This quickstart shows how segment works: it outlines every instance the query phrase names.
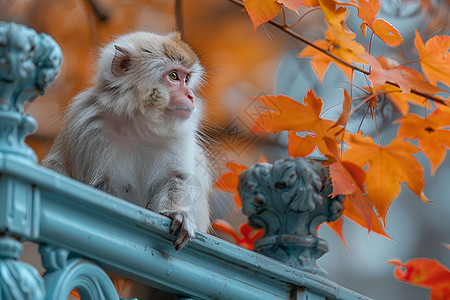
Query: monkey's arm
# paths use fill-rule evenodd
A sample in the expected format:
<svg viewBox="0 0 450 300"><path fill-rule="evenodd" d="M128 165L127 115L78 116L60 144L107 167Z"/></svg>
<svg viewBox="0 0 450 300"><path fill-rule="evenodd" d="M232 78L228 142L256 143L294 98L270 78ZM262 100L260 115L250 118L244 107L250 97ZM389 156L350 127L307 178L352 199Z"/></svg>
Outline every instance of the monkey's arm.
<svg viewBox="0 0 450 300"><path fill-rule="evenodd" d="M175 249L179 250L187 243L190 238L195 236L196 225L194 217L194 200L196 187L190 184L188 178L184 175L177 174L169 179L166 185L165 192L161 195L162 210L159 212L173 220L170 229L170 234L175 235L179 229L179 232L174 242Z"/></svg>

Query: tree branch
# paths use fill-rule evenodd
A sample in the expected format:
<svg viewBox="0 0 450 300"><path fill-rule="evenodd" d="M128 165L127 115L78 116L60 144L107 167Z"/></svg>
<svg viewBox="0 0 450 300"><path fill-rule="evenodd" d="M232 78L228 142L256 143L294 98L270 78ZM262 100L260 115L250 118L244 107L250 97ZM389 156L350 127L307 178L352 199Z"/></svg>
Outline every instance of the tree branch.
<svg viewBox="0 0 450 300"><path fill-rule="evenodd" d="M182 4L182 0L176 0L175 3L175 12L176 24L177 30L181 33L182 37L184 34L183 21Z"/></svg>
<svg viewBox="0 0 450 300"><path fill-rule="evenodd" d="M104 6L99 4L96 0L87 0L88 5L89 5L95 14L98 19L98 20L103 22L108 20L109 19L111 14L109 10L104 7Z"/></svg>
<svg viewBox="0 0 450 300"><path fill-rule="evenodd" d="M317 46L312 42L306 39L291 29L286 27L286 26L273 20L269 20L268 23L269 23L293 37L301 41L311 47L323 53L338 62L357 71L366 75L370 75L370 72L363 69L345 61L328 51ZM411 93L421 96L441 104L446 105L448 104L441 99L434 96L431 96L420 91L414 90L416 89L411 89ZM241 2L237 0L227 0L238 5L245 8L245 5ZM388 81L385 83L387 83L396 87L400 88L398 84Z"/></svg>

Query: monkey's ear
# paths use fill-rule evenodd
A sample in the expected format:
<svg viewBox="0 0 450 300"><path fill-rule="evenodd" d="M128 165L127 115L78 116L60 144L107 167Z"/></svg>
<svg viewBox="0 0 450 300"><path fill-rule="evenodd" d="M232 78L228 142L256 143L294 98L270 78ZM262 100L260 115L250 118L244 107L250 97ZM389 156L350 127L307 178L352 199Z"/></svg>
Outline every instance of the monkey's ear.
<svg viewBox="0 0 450 300"><path fill-rule="evenodd" d="M170 36L173 40L178 41L182 39L181 34L180 32L176 31L169 33L169 38Z"/></svg>
<svg viewBox="0 0 450 300"><path fill-rule="evenodd" d="M130 59L130 55L128 51L120 46L114 45L115 49L115 53L111 66L111 71L114 76L117 77L123 76L129 69L131 60Z"/></svg>

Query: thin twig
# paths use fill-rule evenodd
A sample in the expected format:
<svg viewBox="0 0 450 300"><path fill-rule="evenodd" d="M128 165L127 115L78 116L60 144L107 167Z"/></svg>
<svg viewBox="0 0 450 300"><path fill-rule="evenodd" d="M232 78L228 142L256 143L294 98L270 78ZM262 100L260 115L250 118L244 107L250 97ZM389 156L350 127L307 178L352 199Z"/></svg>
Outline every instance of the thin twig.
<svg viewBox="0 0 450 300"><path fill-rule="evenodd" d="M443 100L434 96L431 96L423 92L413 89L411 89L410 93L412 93L418 95L436 102L442 104L446 106L448 106L448 104ZM398 88L400 88L401 87L397 84L389 81L386 81L386 83Z"/></svg>
<svg viewBox="0 0 450 300"><path fill-rule="evenodd" d="M99 4L97 0L87 0L87 2L92 9L98 19L98 20L103 22L108 20L109 19L111 14L110 10L105 8L103 5Z"/></svg>
<svg viewBox="0 0 450 300"><path fill-rule="evenodd" d="M366 116L368 111L370 107L369 105L367 106L362 118L361 117L361 121L358 127L357 132L360 132L361 128Z"/></svg>
<svg viewBox="0 0 450 300"><path fill-rule="evenodd" d="M321 52L335 60L340 63L357 71L366 75L370 75L370 72L363 69L345 61L330 52L315 45L315 44L301 36L297 33L281 24L273 20L269 20L268 23L269 23L276 27L295 38L301 41L311 47ZM416 90L411 88L411 93L424 97L436 102L447 106L447 103L441 99ZM245 8L245 5L241 2L237 0L227 0L238 5ZM400 88L398 84L388 81L386 83L394 86Z"/></svg>
<svg viewBox="0 0 450 300"><path fill-rule="evenodd" d="M304 14L300 16L296 22L291 25L288 25L286 24L287 29L288 28L292 28L296 26L301 20L312 12L322 9L319 7L314 7L312 8L304 13Z"/></svg>
<svg viewBox="0 0 450 300"><path fill-rule="evenodd" d="M184 33L183 21L182 4L182 0L176 0L175 3L175 11L176 25L177 29L181 34L183 37Z"/></svg>
<svg viewBox="0 0 450 300"><path fill-rule="evenodd" d="M375 108L374 108L371 106L369 106L370 108L372 119L374 123L374 126L377 138L379 142L379 146L382 147L383 147L380 135L378 128L376 119L376 115Z"/></svg>
<svg viewBox="0 0 450 300"><path fill-rule="evenodd" d="M368 53L371 54L373 40L374 34L374 32L372 31L370 39Z"/></svg>
<svg viewBox="0 0 450 300"><path fill-rule="evenodd" d="M390 93L388 92L378 92L374 94L371 94L367 97L362 99L364 99L364 100L353 108L349 114L349 117L351 117L356 110L358 110L361 106L370 101L374 98ZM359 96L358 98L352 99L352 101L355 100L359 100Z"/></svg>
<svg viewBox="0 0 450 300"><path fill-rule="evenodd" d="M290 27L287 25L286 18L285 9L283 5L282 9L283 25L283 26L288 27Z"/></svg>
<svg viewBox="0 0 450 300"><path fill-rule="evenodd" d="M373 98L377 96L376 94L373 94L368 97L364 98L364 100L358 104L350 111L349 116L350 117L352 116L355 111L356 111L361 107L368 102ZM358 98L354 99L351 100L358 100Z"/></svg>
<svg viewBox="0 0 450 300"><path fill-rule="evenodd" d="M342 103L338 103L338 104L333 105L324 111L319 115L319 117L323 117L326 114L333 109L338 108L336 107L342 106ZM356 99L351 99L354 100Z"/></svg>
<svg viewBox="0 0 450 300"><path fill-rule="evenodd" d="M425 108L424 119L427 120L428 118L428 109L426 104L425 103L424 110Z"/></svg>
<svg viewBox="0 0 450 300"><path fill-rule="evenodd" d="M403 63L395 67L398 68L403 67L410 64L415 63L417 63L421 61L419 60L413 60L415 61L411 61Z"/></svg>

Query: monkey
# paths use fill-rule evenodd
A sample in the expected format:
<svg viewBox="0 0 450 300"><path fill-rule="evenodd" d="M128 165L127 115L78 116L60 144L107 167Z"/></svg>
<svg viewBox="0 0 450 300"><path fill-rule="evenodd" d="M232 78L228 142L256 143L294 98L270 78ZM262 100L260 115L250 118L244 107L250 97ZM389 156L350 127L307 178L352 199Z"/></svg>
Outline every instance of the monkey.
<svg viewBox="0 0 450 300"><path fill-rule="evenodd" d="M176 32L165 35L141 31L121 35L101 49L97 65L98 70L91 86L74 97L68 108L64 126L42 161L42 165L77 180L135 204L171 218L170 234L174 235L179 230L173 245L179 251L194 235L195 230L207 232L210 226L210 212L208 197L212 187L212 183L206 150L202 147L198 132L203 113L202 100L195 95L203 83L205 72L197 55L191 47L181 39L181 35Z"/></svg>
<svg viewBox="0 0 450 300"><path fill-rule="evenodd" d="M63 127L40 164L48 168L135 204L171 218L170 234L177 235L173 244L176 250L180 250L194 235L195 230L206 232L210 229L210 210L208 198L212 188L212 179L207 152L202 143L202 139L199 133L203 112L203 101L195 95L204 82L204 70L197 55L190 46L181 39L181 35L176 32L165 35L141 31L121 35L101 49L97 65L97 73L93 80L93 85L74 97L68 108ZM159 298L174 299L171 295L129 280L115 274L109 273L121 297Z"/></svg>

